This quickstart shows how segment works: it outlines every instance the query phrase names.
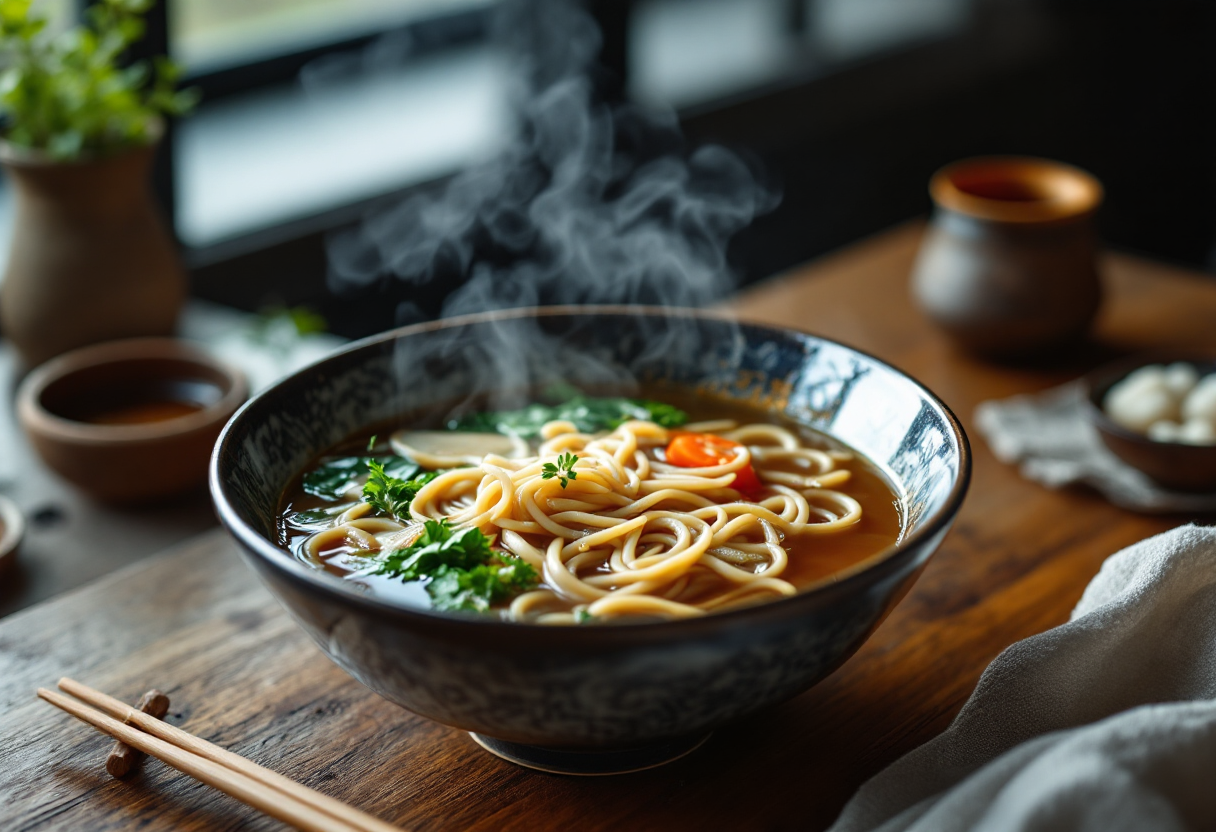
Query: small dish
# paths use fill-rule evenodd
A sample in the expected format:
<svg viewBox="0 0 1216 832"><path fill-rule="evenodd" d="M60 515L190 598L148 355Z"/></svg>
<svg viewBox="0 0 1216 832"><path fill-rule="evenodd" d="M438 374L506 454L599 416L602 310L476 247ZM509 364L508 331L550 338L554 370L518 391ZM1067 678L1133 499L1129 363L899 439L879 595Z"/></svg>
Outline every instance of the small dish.
<svg viewBox="0 0 1216 832"><path fill-rule="evenodd" d="M1202 493L1216 491L1216 445L1201 445L1153 440L1116 423L1108 417L1102 405L1112 386L1139 368L1154 364L1169 364L1180 361L1194 365L1201 376L1216 372L1216 359L1209 355L1177 353L1134 357L1104 366L1086 376L1086 412L1106 447L1120 459L1143 473L1160 485L1171 490Z"/></svg>
<svg viewBox="0 0 1216 832"><path fill-rule="evenodd" d="M25 526L23 517L19 509L10 499L0 496L0 574L4 573L11 564L15 561L24 533Z"/></svg>
<svg viewBox="0 0 1216 832"><path fill-rule="evenodd" d="M106 502L127 503L145 502L181 493L205 481L210 451L223 425L248 396L248 386L243 373L217 361L189 343L172 339L144 338L103 343L64 354L37 368L23 381L17 396L18 419L37 452L50 468L91 496Z"/></svg>
<svg viewBox="0 0 1216 832"><path fill-rule="evenodd" d="M474 733L478 744L500 757L539 770L585 775L637 771L689 754L714 729L799 694L832 671L857 649L914 581L952 524L967 489L971 466L966 434L944 403L916 381L866 354L817 336L734 321L711 313L671 308L581 306L510 310L416 325L361 341L289 376L254 397L226 427L212 458L211 489L220 519L242 546L246 558L268 588L333 661L380 695L428 718ZM856 449L882 467L909 507L905 535L896 546L791 597L696 618L605 626L567 627L497 621L409 606L367 593L357 584L305 564L278 544L282 493L303 466L344 438L428 405L462 399L484 383L505 390L523 379L552 378L555 367L573 367L579 382L596 372L709 391L795 419ZM519 366L496 363L486 374L484 348L495 349ZM554 361L554 348L579 357L569 366Z"/></svg>

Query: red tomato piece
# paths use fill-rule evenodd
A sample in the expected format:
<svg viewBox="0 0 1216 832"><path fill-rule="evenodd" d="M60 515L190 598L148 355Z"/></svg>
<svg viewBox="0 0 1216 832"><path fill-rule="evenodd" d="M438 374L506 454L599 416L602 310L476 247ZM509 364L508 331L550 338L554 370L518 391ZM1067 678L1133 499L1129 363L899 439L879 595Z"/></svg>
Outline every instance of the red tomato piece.
<svg viewBox="0 0 1216 832"><path fill-rule="evenodd" d="M725 438L709 434L693 433L679 433L670 440L666 450L666 458L669 463L680 467L697 468L711 467L725 464L735 459L743 448L741 444ZM737 472L731 486L750 499L755 499L763 486L750 462Z"/></svg>

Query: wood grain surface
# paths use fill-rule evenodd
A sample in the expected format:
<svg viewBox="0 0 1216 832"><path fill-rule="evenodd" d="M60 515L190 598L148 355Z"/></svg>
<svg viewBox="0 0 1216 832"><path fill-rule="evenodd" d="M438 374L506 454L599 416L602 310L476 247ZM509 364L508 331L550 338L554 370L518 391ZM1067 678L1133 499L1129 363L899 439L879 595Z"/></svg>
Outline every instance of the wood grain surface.
<svg viewBox="0 0 1216 832"><path fill-rule="evenodd" d="M918 377L943 397L969 429L975 454L975 479L957 525L914 588L861 650L829 679L793 701L717 733L700 751L663 769L612 778L584 779L534 773L489 757L465 735L415 716L373 696L327 661L252 577L222 533L211 533L176 551L0 621L0 827L6 830L81 829L211 830L276 828L280 826L150 760L128 781L113 780L103 769L108 740L35 699L33 689L66 674L132 702L153 685L172 697L169 721L409 830L815 829L827 826L857 787L886 764L945 728L992 657L1014 641L1063 622L1105 557L1132 542L1192 518L1138 516L1116 509L1089 492L1049 492L996 461L972 428L971 415L978 401L1050 387L1113 355L1161 346L1216 347L1216 281L1121 255L1106 260L1108 295L1094 342L1066 361L1037 366L996 366L959 354L908 304L906 278L921 230L909 225L744 294L734 306L744 317L816 331L874 353Z"/></svg>

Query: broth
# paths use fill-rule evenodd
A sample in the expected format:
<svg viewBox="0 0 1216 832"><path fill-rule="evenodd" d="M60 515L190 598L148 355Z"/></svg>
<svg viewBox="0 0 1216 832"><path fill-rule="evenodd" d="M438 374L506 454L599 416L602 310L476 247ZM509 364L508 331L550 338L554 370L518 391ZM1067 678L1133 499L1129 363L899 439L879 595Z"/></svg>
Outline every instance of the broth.
<svg viewBox="0 0 1216 832"><path fill-rule="evenodd" d="M687 395L674 395L665 389L656 398L686 411L693 423L728 419L743 425L772 425L794 434L805 447L833 453L837 470L848 471L846 482L832 488L860 504L861 517L844 529L828 534L787 534L780 542L789 557L780 578L800 590L885 551L898 543L904 532L903 502L898 492L875 464L833 439L783 417L737 403ZM304 491L302 472L285 491L279 510L279 543L302 561L358 583L378 597L413 606L431 605L424 581L405 582L389 576L361 574L372 560L364 549L346 542L321 548L315 558L308 553L306 543L328 522L319 513L336 511L334 502ZM373 435L383 436L398 425L392 425L355 437L330 451L308 468L312 470L324 459L365 454ZM694 581L678 595L681 605L696 604L711 598L718 589L710 582L699 592ZM764 463L763 471L768 478L777 473L806 474L798 459L778 460ZM646 458L657 463L665 462L665 447L658 445L645 449ZM523 532L518 536L530 546L544 547L544 537ZM606 566L586 570L587 575L595 577L611 573ZM576 609L578 603L552 603L553 608ZM628 620L653 620L653 616L621 616ZM504 615L505 605L496 603L491 610ZM559 500L567 497L564 487L553 492ZM594 533L599 527L585 526L585 533ZM761 566L755 566L756 574L763 574ZM547 580L540 588L553 587ZM740 603L758 602L753 597Z"/></svg>

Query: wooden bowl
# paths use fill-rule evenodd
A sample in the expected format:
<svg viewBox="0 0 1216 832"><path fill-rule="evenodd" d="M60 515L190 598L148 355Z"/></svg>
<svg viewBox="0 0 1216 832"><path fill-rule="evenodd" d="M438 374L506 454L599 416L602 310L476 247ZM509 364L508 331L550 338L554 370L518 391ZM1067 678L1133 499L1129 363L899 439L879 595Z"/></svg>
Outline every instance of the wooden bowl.
<svg viewBox="0 0 1216 832"><path fill-rule="evenodd" d="M121 503L146 502L179 494L205 481L210 454L222 427L248 395L248 386L243 373L218 362L190 344L173 339L141 338L103 343L64 354L35 369L21 384L17 398L18 418L37 452L48 466L70 482L99 500Z"/></svg>
<svg viewBox="0 0 1216 832"><path fill-rule="evenodd" d="M7 498L0 496L0 574L4 573L15 560L24 532L24 522L22 514L15 504Z"/></svg>
<svg viewBox="0 0 1216 832"><path fill-rule="evenodd" d="M1216 372L1216 360L1210 355L1163 354L1132 358L1107 365L1085 376L1087 413L1105 446L1123 461L1142 472L1159 485L1172 490L1188 492L1216 492L1216 445L1199 445L1153 440L1116 423L1107 416L1102 404L1111 387L1137 369L1154 364L1168 364L1181 361L1194 365L1202 376Z"/></svg>

